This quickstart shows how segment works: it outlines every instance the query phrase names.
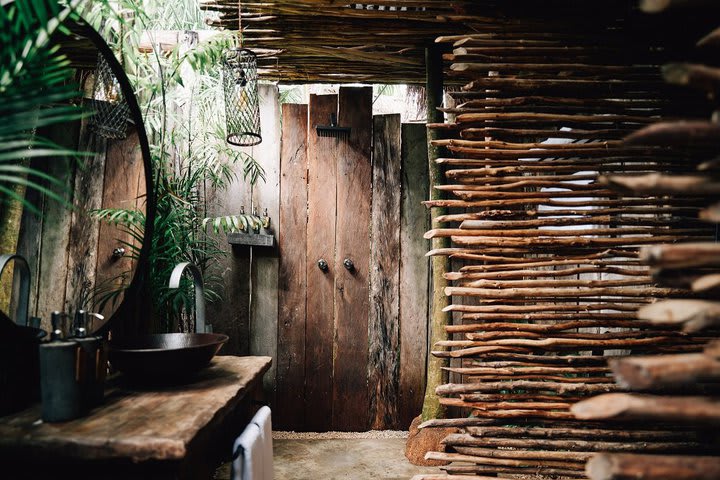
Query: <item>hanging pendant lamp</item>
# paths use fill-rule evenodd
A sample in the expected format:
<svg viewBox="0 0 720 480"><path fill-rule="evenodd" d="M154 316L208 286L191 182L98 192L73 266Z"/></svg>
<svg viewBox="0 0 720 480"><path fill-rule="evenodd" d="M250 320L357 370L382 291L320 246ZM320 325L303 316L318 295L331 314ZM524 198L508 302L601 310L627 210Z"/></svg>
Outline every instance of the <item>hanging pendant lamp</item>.
<svg viewBox="0 0 720 480"><path fill-rule="evenodd" d="M121 139L127 137L127 124L130 113L129 107L123 97L119 83L103 54L99 52L95 73L91 100L93 105L94 114L89 121L89 126L97 135L113 139Z"/></svg>
<svg viewBox="0 0 720 480"><path fill-rule="evenodd" d="M257 67L257 56L251 50L244 48L234 48L226 51L223 60L223 83L228 143L238 146L251 146L259 144L262 140L260 125Z"/></svg>

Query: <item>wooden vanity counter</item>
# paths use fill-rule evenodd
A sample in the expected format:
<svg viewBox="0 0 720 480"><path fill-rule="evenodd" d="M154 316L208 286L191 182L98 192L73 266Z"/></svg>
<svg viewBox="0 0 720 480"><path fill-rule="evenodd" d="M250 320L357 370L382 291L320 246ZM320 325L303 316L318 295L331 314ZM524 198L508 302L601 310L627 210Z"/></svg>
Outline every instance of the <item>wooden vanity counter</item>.
<svg viewBox="0 0 720 480"><path fill-rule="evenodd" d="M0 418L0 459L4 471L17 473L13 478L146 478L203 479L210 478L215 467L230 456L234 439L241 433L254 410L253 401L262 389L262 377L271 365L271 357L254 357L216 356L210 365L187 384L176 386L140 387L123 384L121 376L110 382L104 403L83 417L63 423L45 423L40 420L40 404L18 413Z"/></svg>

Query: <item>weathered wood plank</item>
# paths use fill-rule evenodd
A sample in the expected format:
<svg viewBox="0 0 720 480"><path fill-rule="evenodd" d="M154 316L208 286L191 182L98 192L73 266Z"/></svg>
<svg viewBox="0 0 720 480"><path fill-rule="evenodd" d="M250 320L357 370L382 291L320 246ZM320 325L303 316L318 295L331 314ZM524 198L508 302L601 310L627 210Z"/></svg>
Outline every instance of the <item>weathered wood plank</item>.
<svg viewBox="0 0 720 480"><path fill-rule="evenodd" d="M372 87L340 87L338 121L340 126L347 126L352 129L348 140L339 142L339 152L337 178L337 212L335 269L336 273L335 332L333 402L333 428L340 430L366 430L369 424L367 371L368 355L368 339L370 231L371 182L372 178L371 155L372 129ZM346 269L343 264L347 258L356 266L351 270ZM336 142L333 138L325 142Z"/></svg>
<svg viewBox="0 0 720 480"><path fill-rule="evenodd" d="M368 333L369 339L368 384L371 427L376 430L400 428L399 423L400 331L399 305L400 283L400 233L401 205L401 128L399 114L373 116L373 123L371 232L372 246L370 257L370 301Z"/></svg>
<svg viewBox="0 0 720 480"><path fill-rule="evenodd" d="M398 408L399 412L399 427L406 429L417 414L421 412L425 383L425 375L427 355L427 337L429 278L429 260L424 256L429 249L429 242L423 238L423 233L430 228L429 215L421 202L429 198L429 185L427 155L427 134L424 124L403 124L401 142L401 175L402 187L400 229L400 296L399 300L400 330L400 359Z"/></svg>
<svg viewBox="0 0 720 480"><path fill-rule="evenodd" d="M141 184L144 191L145 172L143 159L139 147L139 139L133 127L125 139L114 141L109 141L106 155L105 174L102 203L102 208L117 208L132 209L136 207ZM121 275L134 270L134 262L129 255L119 258L113 258L113 249L120 247L130 250L122 242L133 243L132 237L114 225L102 221L99 230L96 277L96 288L103 292L116 289L124 283L129 283L131 278L121 279ZM118 303L109 302L102 310L94 309L109 318L123 298L122 294L114 301Z"/></svg>
<svg viewBox="0 0 720 480"><path fill-rule="evenodd" d="M305 373L305 343L307 270L307 167L308 105L284 104L282 108L282 136L280 178L280 200L279 223L277 235L279 254L278 290L279 294L277 347L277 384L273 423L278 429L299 430L303 428L305 420L303 389Z"/></svg>
<svg viewBox="0 0 720 480"><path fill-rule="evenodd" d="M43 328L50 332L50 312L62 308L65 301L65 279L67 275L68 249L69 235L72 213L65 205L41 195L32 189L26 194L33 203L43 210L43 216L39 218L29 212L24 211L18 247L18 252L27 258L31 271L31 306L30 315L41 317ZM67 158L53 158L52 160L36 159L31 166L47 173L51 177L59 180L65 185L64 190L45 181L41 181L45 187L54 191L69 202L72 202L74 179L76 168L76 160ZM81 121L50 127L47 132L39 132L42 136L62 146L77 148L80 134ZM59 281L63 288L58 288Z"/></svg>
<svg viewBox="0 0 720 480"><path fill-rule="evenodd" d="M191 385L144 389L126 388L121 384L110 385L103 403L86 416L59 424L40 423L40 404L14 415L2 417L0 421L0 458L9 471L33 471L27 478L36 478L37 471L52 472L65 479L72 469L72 478L90 478L86 471L94 471L99 462L103 469L102 478L209 478L216 463L231 452L233 438L242 433L244 412L252 393L271 364L270 357L240 357L224 356L213 359L211 365L200 373ZM159 471L168 476L152 475ZM175 475L168 475L168 468Z"/></svg>
<svg viewBox="0 0 720 480"><path fill-rule="evenodd" d="M208 318L215 332L229 335L229 340L220 352L224 355L248 355L250 351L250 283L251 276L249 248L232 246L229 255L219 259L208 273L220 276L224 288L222 300L207 305ZM246 213L251 211L250 185L243 179L241 163L233 166L237 178L225 190L208 192L207 204L208 208L207 213L209 217L240 213L243 208ZM222 233L218 239L220 245L225 245L228 237ZM243 152L252 155L252 148L242 148Z"/></svg>
<svg viewBox="0 0 720 480"><path fill-rule="evenodd" d="M338 271L334 261L336 236L336 203L335 198L339 150L335 139L318 137L314 126L327 124L331 114L337 111L338 95L311 95L309 106L308 135L308 208L307 231L307 304L305 374L305 405L306 419L305 426L308 430L321 431L330 429L332 423L333 401L333 356L335 281ZM323 259L329 266L327 271L321 270L316 263Z"/></svg>
<svg viewBox="0 0 720 480"><path fill-rule="evenodd" d="M63 311L73 312L80 308L89 308L88 300L88 294L95 285L95 277L97 261L97 250L100 226L98 221L90 219L87 212L101 207L104 182L107 142L106 140L92 133L85 127L81 133L80 146L82 151L98 152L93 156L84 158L84 167L79 169L75 177L74 194L72 220L68 245L68 256L65 305Z"/></svg>
<svg viewBox="0 0 720 480"><path fill-rule="evenodd" d="M278 290L278 259L276 255L269 255L266 249L251 247L253 254L251 275L252 285L249 326L250 332L250 354L269 356L276 359L277 351ZM261 162L265 171L266 180L258 182L253 189L252 200L260 215L266 211L272 222L277 222L279 215L280 123L280 111L278 86L271 84L259 85L261 129L263 140L259 145L252 147L252 156ZM276 366L272 365L263 379L264 390L268 399L274 398Z"/></svg>

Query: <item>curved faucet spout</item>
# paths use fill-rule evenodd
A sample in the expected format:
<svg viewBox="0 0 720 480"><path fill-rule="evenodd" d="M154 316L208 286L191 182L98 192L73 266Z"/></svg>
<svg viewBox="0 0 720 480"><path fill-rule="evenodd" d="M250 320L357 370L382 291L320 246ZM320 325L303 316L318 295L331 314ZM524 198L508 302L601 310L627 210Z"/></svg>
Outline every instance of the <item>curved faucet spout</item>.
<svg viewBox="0 0 720 480"><path fill-rule="evenodd" d="M19 300L16 313L16 324L23 326L28 326L28 320L30 293L30 269L27 261L23 256L16 254L2 254L0 257L0 276L8 263L13 260L21 273L20 280Z"/></svg>
<svg viewBox="0 0 720 480"><path fill-rule="evenodd" d="M206 333L205 309L204 290L202 274L198 267L191 263L185 262L177 265L173 270L170 277L169 287L174 289L179 288L183 272L187 269L192 273L195 292L195 314L196 318L195 325L195 329L196 333Z"/></svg>

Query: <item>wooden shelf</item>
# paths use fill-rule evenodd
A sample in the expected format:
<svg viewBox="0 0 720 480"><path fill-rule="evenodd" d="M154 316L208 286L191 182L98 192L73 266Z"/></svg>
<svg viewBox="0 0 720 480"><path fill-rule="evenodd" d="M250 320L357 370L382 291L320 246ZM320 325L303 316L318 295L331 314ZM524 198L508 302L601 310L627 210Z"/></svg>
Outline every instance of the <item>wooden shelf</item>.
<svg viewBox="0 0 720 480"><path fill-rule="evenodd" d="M262 247L271 248L275 247L275 238L272 234L258 233L252 233L234 232L227 235L228 243L234 246L243 246Z"/></svg>

